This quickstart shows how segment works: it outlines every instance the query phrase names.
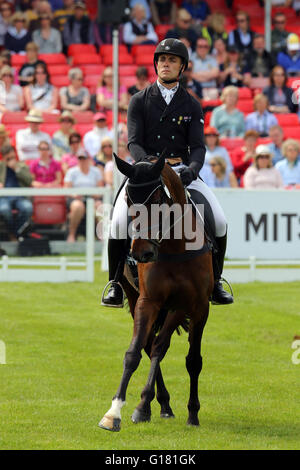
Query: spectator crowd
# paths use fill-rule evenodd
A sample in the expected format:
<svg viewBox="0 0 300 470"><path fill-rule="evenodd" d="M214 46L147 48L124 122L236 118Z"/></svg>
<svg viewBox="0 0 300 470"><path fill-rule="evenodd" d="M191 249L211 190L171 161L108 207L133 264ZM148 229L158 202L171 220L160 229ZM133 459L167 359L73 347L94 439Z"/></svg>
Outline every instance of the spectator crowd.
<svg viewBox="0 0 300 470"><path fill-rule="evenodd" d="M300 189L300 144L299 121L300 63L299 12L292 6L300 2L284 2L272 9L271 51L266 50L262 19L264 15L263 1L255 0L248 9L240 10L233 1L218 2L219 9L210 1L188 0L130 0L130 14L119 27L119 94L118 150L120 157L132 162L127 150L126 114L130 98L156 80L153 65L153 53L158 42L164 38L174 37L184 42L189 50L189 64L181 79L181 83L193 97L201 103L204 114L204 135L207 152L200 175L210 187L279 188ZM5 100L0 100L0 187L96 187L113 185L113 88L112 43L113 25L104 22L96 7L97 1L55 0L0 0L0 79L5 90ZM21 225L34 214L32 202L26 198L0 197L0 217L5 221L11 240L17 238ZM79 198L68 199L69 223L68 241L75 242L78 227L85 214L85 199ZM21 121L15 122L13 115L23 116ZM102 203L100 198L95 200L95 207Z"/></svg>

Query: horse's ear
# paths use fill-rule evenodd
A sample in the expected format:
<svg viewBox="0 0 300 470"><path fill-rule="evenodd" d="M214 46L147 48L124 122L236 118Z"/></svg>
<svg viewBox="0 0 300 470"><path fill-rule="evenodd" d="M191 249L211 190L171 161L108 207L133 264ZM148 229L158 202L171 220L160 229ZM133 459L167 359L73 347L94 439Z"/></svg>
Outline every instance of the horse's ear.
<svg viewBox="0 0 300 470"><path fill-rule="evenodd" d="M118 169L121 173L129 178L133 176L134 172L134 169L132 165L121 159L114 153L113 154L115 159L116 165Z"/></svg>
<svg viewBox="0 0 300 470"><path fill-rule="evenodd" d="M165 163L165 157L166 153L165 150L164 150L158 159L154 164L151 171L154 173L152 174L156 176L154 177L159 177L164 167Z"/></svg>

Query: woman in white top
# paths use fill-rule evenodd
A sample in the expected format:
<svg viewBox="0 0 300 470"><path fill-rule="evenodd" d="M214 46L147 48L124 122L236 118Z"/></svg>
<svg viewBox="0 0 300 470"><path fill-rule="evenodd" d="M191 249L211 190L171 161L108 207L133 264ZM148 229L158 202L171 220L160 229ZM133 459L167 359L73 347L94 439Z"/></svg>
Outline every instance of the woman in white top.
<svg viewBox="0 0 300 470"><path fill-rule="evenodd" d="M35 68L33 83L25 88L24 92L25 100L26 105L27 109L38 109L43 112L47 112L49 113L57 109L58 105L58 89L49 83L49 75L46 64L42 63L38 63Z"/></svg>
<svg viewBox="0 0 300 470"><path fill-rule="evenodd" d="M13 84L14 76L13 70L10 66L6 65L1 68L0 75L0 79L4 83L5 91L5 102L0 102L0 111L3 113L7 111L13 111L13 112L22 110L24 107L24 100L22 88L18 85Z"/></svg>
<svg viewBox="0 0 300 470"><path fill-rule="evenodd" d="M255 157L253 165L249 167L246 171L244 175L244 189L268 189L283 188L283 183L281 175L279 171L273 166L272 161L272 154L269 149L266 145L257 145L255 153Z"/></svg>
<svg viewBox="0 0 300 470"><path fill-rule="evenodd" d="M78 156L78 165L69 169L65 175L64 182L65 187L75 187L79 188L94 187L99 187L103 186L103 178L99 169L91 164L91 160L86 152L82 151ZM77 230L85 214L85 198L80 196L69 199L69 233L67 239L68 242L75 242L76 238ZM101 203L100 199L95 199L95 208L97 208Z"/></svg>

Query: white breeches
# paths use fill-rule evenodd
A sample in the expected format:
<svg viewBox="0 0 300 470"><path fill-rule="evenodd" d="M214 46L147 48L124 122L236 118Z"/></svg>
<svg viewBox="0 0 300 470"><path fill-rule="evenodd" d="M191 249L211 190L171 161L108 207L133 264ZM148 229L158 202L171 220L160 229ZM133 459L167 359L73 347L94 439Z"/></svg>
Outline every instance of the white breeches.
<svg viewBox="0 0 300 470"><path fill-rule="evenodd" d="M211 208L214 217L215 227L215 237L222 237L226 234L227 228L227 224L224 212L215 195L207 185L199 178L197 178L186 188L188 189L195 190L201 193L208 202ZM127 238L128 217L127 212L128 207L125 199L125 195L126 183L119 194L114 207L111 226L111 238ZM178 174L180 169L184 167L184 165L180 165L172 169Z"/></svg>

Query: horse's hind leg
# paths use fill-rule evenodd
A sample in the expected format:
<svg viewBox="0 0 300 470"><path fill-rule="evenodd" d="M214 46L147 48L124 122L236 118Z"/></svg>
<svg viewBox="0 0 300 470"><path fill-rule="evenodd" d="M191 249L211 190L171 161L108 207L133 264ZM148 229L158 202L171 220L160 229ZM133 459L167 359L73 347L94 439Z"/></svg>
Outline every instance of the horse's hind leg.
<svg viewBox="0 0 300 470"><path fill-rule="evenodd" d="M156 376L156 383L157 389L156 396L157 400L160 405L161 409L160 415L162 418L166 418L175 417L169 403L170 401L170 396L163 379L162 372L159 365ZM151 361L151 350L153 342L155 338L154 332L152 333L146 346L145 350Z"/></svg>
<svg viewBox="0 0 300 470"><path fill-rule="evenodd" d="M186 357L186 367L190 377L190 393L188 405L188 410L189 412L188 417L187 424L192 425L198 426L199 424L198 413L200 409L200 404L198 396L198 381L199 375L202 369L201 342L202 335L203 331L208 315L209 305L207 307L207 312L204 317L200 319L196 324L191 319L189 337L189 341L190 345L188 354Z"/></svg>

